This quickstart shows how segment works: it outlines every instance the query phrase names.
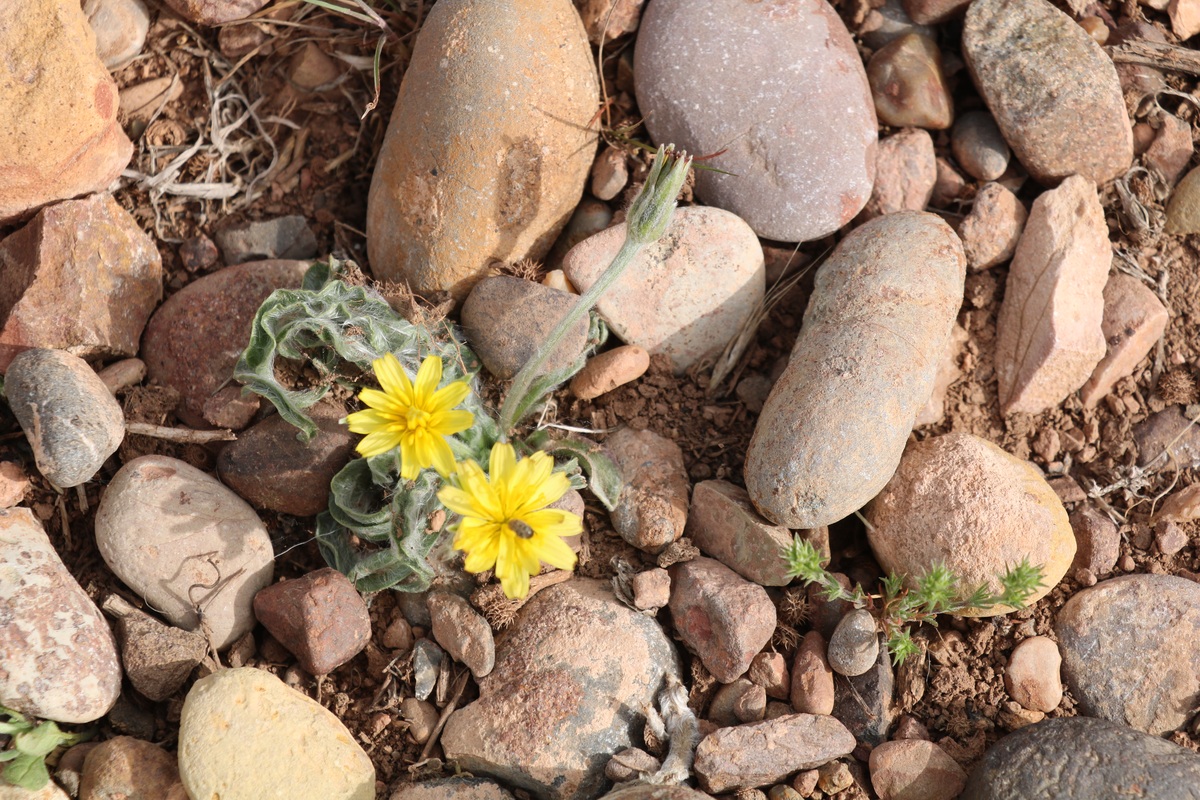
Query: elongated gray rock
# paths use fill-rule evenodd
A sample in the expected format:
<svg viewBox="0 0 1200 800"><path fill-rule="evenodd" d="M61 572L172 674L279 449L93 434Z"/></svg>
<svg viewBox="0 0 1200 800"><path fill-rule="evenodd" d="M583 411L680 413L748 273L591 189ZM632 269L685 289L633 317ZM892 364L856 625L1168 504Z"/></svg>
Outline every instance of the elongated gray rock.
<svg viewBox="0 0 1200 800"><path fill-rule="evenodd" d="M862 61L842 20L825 0L786 3L733 0L654 0L645 9L635 50L635 93L653 141L673 144L697 155L718 154L708 163L730 174L704 170L696 172L696 192L706 203L738 214L761 236L784 241L803 241L823 237L850 221L868 200L874 179L877 132L875 110Z"/></svg>
<svg viewBox="0 0 1200 800"><path fill-rule="evenodd" d="M1200 676L1200 584L1176 576L1141 574L1113 578L1077 593L1058 613L1054 625L1063 659L1062 674L1084 713L1122 723L1154 735L1166 735L1187 722L1195 713Z"/></svg>
<svg viewBox="0 0 1200 800"><path fill-rule="evenodd" d="M546 800L581 800L598 796L605 787L604 766L612 755L632 745L646 707L662 688L665 675L680 678L680 664L670 641L654 619L641 615L620 604L602 582L578 578L540 592L522 608L515 624L497 646L494 670L479 680L480 698L450 715L440 740L446 755L472 774L491 776Z"/></svg>
<svg viewBox="0 0 1200 800"><path fill-rule="evenodd" d="M590 122L598 107L598 82L586 33L571 0L440 0L432 9L420 29L372 179L368 203L367 230L369 259L377 279L409 283L421 295L449 289L460 301L493 261L542 260L580 199L593 161L597 137Z"/></svg>
<svg viewBox="0 0 1200 800"><path fill-rule="evenodd" d="M1164 740L1103 720L1080 717L1048 720L1022 728L993 744L971 775L959 800L1123 800L1133 797L1143 800L1200 800L1200 756Z"/></svg>
<svg viewBox="0 0 1200 800"><path fill-rule="evenodd" d="M114 635L99 610L67 570L37 519L27 508L0 509L0 705L41 718L70 723L89 723L107 713L121 694L121 671Z"/></svg>
<svg viewBox="0 0 1200 800"><path fill-rule="evenodd" d="M744 478L751 500L765 517L789 528L811 528L832 523L860 508L883 488L897 467L916 417L929 400L962 301L966 264L960 240L944 221L930 213L902 211L873 220L848 234L818 271L803 325L787 367L774 386L761 413L747 453Z"/></svg>
<svg viewBox="0 0 1200 800"><path fill-rule="evenodd" d="M125 421L121 407L89 365L80 358L60 350L38 348L24 351L13 360L6 374L5 388L9 405L29 440L38 470L49 480L61 488L74 487L91 479L109 456L116 451L124 437Z"/></svg>
<svg viewBox="0 0 1200 800"><path fill-rule="evenodd" d="M1115 67L1097 43L1072 19L1045 0L974 0L968 10L962 38L964 58L976 85L1010 146L1035 180L1052 185L1073 173L1099 184L1118 176L1130 167L1133 156L1132 132Z"/></svg>
<svg viewBox="0 0 1200 800"><path fill-rule="evenodd" d="M856 744L854 736L835 717L806 714L792 714L757 723L719 729L703 739L697 747L694 768L702 789L712 794L764 786L780 781L794 772L819 766L851 752Z"/></svg>

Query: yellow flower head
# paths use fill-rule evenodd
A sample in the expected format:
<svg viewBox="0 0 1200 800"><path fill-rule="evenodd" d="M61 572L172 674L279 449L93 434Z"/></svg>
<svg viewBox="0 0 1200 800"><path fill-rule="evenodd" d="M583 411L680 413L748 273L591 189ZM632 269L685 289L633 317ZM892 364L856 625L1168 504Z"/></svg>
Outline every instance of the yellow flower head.
<svg viewBox="0 0 1200 800"><path fill-rule="evenodd" d="M471 427L475 416L467 410L453 410L470 392L467 382L455 381L438 390L442 375L442 360L436 356L429 356L420 365L414 386L393 354L389 353L372 363L373 371L383 390L363 389L358 398L370 408L349 415L346 419L351 432L367 434L357 445L357 451L366 458L400 447L401 477L405 480L415 480L422 469L432 466L444 477L454 471L454 457L446 437Z"/></svg>
<svg viewBox="0 0 1200 800"><path fill-rule="evenodd" d="M460 462L457 472L458 487L449 486L439 491L438 498L449 509L463 518L457 523L453 547L466 552L465 569L475 574L493 568L508 598L522 598L528 593L530 576L539 573L540 561L566 571L574 568L577 556L561 538L582 532L581 519L573 513L545 507L561 498L571 487L566 475L553 472L554 460L545 453L539 452L518 462L510 444L496 443L491 450L488 476L473 460Z"/></svg>

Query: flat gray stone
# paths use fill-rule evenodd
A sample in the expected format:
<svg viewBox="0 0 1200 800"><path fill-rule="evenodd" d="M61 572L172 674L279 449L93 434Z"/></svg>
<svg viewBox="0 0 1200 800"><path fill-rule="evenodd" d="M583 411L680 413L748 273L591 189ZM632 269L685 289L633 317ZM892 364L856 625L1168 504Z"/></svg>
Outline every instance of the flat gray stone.
<svg viewBox="0 0 1200 800"><path fill-rule="evenodd" d="M1162 739L1102 720L1079 717L1047 720L1015 731L992 746L972 773L960 800L1125 800L1197 800L1200 796L1200 756Z"/></svg>

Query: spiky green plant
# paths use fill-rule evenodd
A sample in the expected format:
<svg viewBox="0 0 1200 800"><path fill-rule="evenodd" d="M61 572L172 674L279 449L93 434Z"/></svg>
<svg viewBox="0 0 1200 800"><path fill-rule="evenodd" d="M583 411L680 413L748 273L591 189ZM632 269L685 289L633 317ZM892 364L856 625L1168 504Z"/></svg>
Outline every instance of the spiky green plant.
<svg viewBox="0 0 1200 800"><path fill-rule="evenodd" d="M868 594L859 584L848 590L823 566L821 556L811 543L797 536L783 552L790 576L800 578L806 585L817 584L826 599L832 601L843 600L870 611L879 621L894 664L899 665L919 650L911 636L910 625L928 623L937 626L937 615L989 610L999 605L1022 609L1038 588L1043 586L1044 575L1042 567L1031 566L1027 558L998 577L1001 588L999 593L993 592L986 583L964 593L959 578L943 563L935 564L910 587L904 575L891 574L881 579L878 594Z"/></svg>

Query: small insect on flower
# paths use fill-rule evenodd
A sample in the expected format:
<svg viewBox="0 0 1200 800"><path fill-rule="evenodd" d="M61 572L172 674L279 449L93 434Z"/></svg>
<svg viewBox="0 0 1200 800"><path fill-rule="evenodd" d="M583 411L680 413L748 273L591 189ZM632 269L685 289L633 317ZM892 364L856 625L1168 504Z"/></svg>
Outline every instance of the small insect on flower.
<svg viewBox="0 0 1200 800"><path fill-rule="evenodd" d="M553 472L554 459L541 451L517 462L513 446L498 442L492 447L488 475L472 460L461 461L452 480L457 485L444 488L437 494L440 501L462 519L451 528L457 532L452 546L466 553L465 570L475 574L493 568L508 598L522 598L528 593L530 576L538 574L542 562L566 571L575 568L576 556L562 538L582 532L582 520L573 513L547 507L561 498L571 488L566 475Z"/></svg>
<svg viewBox="0 0 1200 800"><path fill-rule="evenodd" d="M466 398L471 389L465 381L454 381L439 389L442 376L442 360L436 356L429 356L420 364L414 385L394 355L389 353L372 363L373 371L383 390L363 389L358 398L370 408L348 415L346 419L350 432L366 434L355 449L366 458L400 447L401 477L405 480L415 480L422 469L432 466L444 477L454 471L455 465L453 454L446 437L470 428L475 421L472 412L453 409Z"/></svg>

